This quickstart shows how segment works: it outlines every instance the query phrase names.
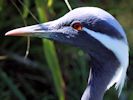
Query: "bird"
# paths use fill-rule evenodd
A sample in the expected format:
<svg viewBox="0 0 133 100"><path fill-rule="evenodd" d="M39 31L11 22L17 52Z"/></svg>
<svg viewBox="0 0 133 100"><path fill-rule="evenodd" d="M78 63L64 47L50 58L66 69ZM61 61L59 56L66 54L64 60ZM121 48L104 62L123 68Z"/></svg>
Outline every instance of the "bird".
<svg viewBox="0 0 133 100"><path fill-rule="evenodd" d="M5 34L7 36L28 36L35 37L44 38L52 40L63 43L72 45L81 49L89 55L91 59L90 60L90 72L87 85L83 94L81 98L81 100L103 100L104 96L104 95L108 89L115 85L116 90L118 90L118 96L120 96L124 83L126 79L126 74L129 62L129 48L127 38L124 30L120 24L116 19L116 18L106 11L100 8L96 7L80 7L72 10L67 13L63 16L55 20L47 22L29 26L18 28L10 31Z"/></svg>

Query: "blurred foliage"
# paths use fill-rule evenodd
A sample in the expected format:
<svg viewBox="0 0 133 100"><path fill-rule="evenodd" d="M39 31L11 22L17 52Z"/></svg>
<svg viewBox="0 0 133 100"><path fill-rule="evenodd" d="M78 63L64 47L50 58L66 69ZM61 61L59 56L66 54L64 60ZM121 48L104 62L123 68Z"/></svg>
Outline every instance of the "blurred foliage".
<svg viewBox="0 0 133 100"><path fill-rule="evenodd" d="M61 74L61 70L60 69L58 60L57 55L55 49L55 47L52 41L44 39L43 38L43 43L44 51L46 59L46 60L51 71L53 77L54 83L57 93L59 100L65 100L65 94L64 90L65 86L64 81ZM43 9L47 9L44 7L48 7L48 11L53 10L51 6L52 6L52 1L54 0L48 0L48 3L45 3L45 5L43 0L36 0L36 5L38 9L37 9L40 21L43 22L49 21L48 20L46 10Z"/></svg>
<svg viewBox="0 0 133 100"><path fill-rule="evenodd" d="M31 11L35 17L40 20L40 22L57 19L62 16L69 11L64 1L62 0L21 0L22 4L19 0L0 0L0 60L0 100L30 100L28 99L35 100L57 100L61 97L58 95L60 95L67 100L79 100L86 86L89 73L89 59L88 55L83 53L83 51L77 48L67 45L62 44L55 42L51 46L47 48L48 41L36 38L31 38L31 44L30 53L27 59L24 59L24 54L25 56L27 38L23 37L4 37L5 32L15 28L20 27L27 25L38 24L37 20L31 15ZM100 7L106 10L110 13L117 18L124 28L127 34L130 47L130 65L127 72L128 76L126 84L121 95L120 100L133 100L133 60L133 27L133 19L132 21L133 13L133 4L132 0L68 0L73 8L84 6L95 6ZM54 52L55 56L54 60L58 67L55 68L55 73L58 69L60 75L58 75L64 78L57 84L53 80L54 77L58 77L52 73L52 65L50 65L48 59L51 59L47 53L50 52ZM117 93L114 88L111 88L106 94L104 100L118 100ZM63 91L65 94L58 92L57 94L57 87L61 88L63 84ZM20 10L19 12L13 3L15 3ZM36 3L40 1L42 7ZM55 49L56 47L57 56L54 49ZM57 63L59 59L59 65ZM59 66L60 64L60 68L59 70ZM64 81L64 83L60 83Z"/></svg>

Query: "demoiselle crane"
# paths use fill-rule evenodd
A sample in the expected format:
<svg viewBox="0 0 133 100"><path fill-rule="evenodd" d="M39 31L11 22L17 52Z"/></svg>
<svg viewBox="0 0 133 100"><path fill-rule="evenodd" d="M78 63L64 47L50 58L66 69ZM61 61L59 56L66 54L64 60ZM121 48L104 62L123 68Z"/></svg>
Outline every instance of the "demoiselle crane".
<svg viewBox="0 0 133 100"><path fill-rule="evenodd" d="M105 11L99 8L95 7L81 7L73 10L67 13L67 14L60 18L56 20L40 24L24 27L12 30L6 33L7 36L30 36L44 38L64 43L71 44L75 46L80 48L89 54L91 58L90 71L90 75L88 80L88 84L85 90L81 99L82 100L102 100L105 92L111 87L115 84L116 89L118 89L120 95L126 77L126 73L128 65L129 59L129 49L127 39L125 33L123 29L119 23L112 15Z"/></svg>

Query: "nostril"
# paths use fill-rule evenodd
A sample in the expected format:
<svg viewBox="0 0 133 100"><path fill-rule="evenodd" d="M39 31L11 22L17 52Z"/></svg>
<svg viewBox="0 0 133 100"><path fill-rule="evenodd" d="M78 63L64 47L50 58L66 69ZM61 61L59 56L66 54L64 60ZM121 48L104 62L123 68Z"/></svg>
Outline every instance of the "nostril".
<svg viewBox="0 0 133 100"><path fill-rule="evenodd" d="M35 29L35 31L41 31L43 29Z"/></svg>
<svg viewBox="0 0 133 100"><path fill-rule="evenodd" d="M35 29L35 31L37 31L48 30L49 28L48 27L41 24L40 24L38 28Z"/></svg>

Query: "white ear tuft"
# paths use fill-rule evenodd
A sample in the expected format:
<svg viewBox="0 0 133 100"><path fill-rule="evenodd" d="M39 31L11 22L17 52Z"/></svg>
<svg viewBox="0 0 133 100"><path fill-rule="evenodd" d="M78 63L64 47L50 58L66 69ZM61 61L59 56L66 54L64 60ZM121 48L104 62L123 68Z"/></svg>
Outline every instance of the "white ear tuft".
<svg viewBox="0 0 133 100"><path fill-rule="evenodd" d="M85 31L94 38L98 40L100 42L107 48L112 51L119 61L120 62L120 66L117 67L119 67L116 72L114 76L108 85L107 88L108 89L116 83L115 88L116 86L116 90L117 88L120 96L120 94L122 89L125 81L126 75L127 70L129 61L129 52L128 43L127 45L124 41L116 39L116 38L109 37L108 35L97 32L92 31L84 27L83 30Z"/></svg>

